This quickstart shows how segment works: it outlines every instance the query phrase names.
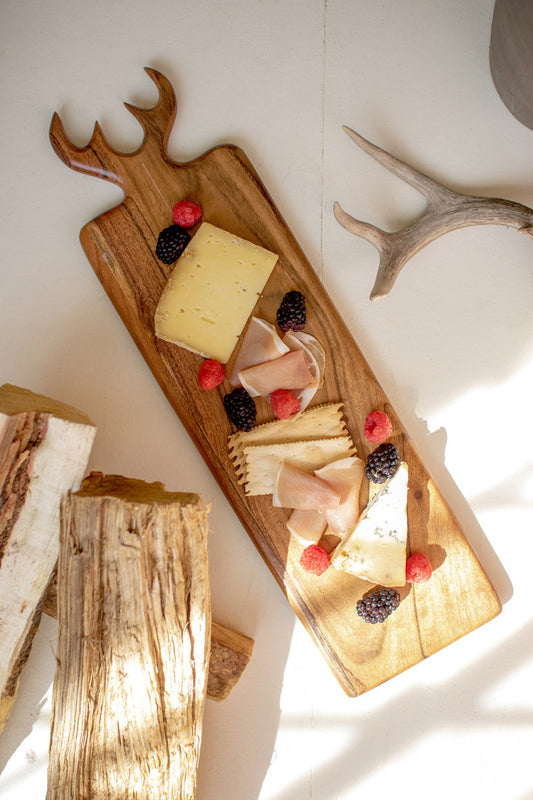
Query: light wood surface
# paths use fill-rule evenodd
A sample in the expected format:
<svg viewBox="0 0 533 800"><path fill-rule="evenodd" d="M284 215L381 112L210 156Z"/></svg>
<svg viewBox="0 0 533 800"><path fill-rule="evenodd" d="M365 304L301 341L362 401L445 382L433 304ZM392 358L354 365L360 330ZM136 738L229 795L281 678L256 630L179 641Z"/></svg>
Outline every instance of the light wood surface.
<svg viewBox="0 0 533 800"><path fill-rule="evenodd" d="M122 156L108 146L98 126L90 144L84 148L73 147L68 141L58 115L53 118L49 137L57 154L70 167L117 183L125 192L124 202L85 225L80 236L85 253L114 305L168 399L305 627L309 631L346 693L353 695L363 693L478 627L498 614L502 606L487 576L356 343L245 154L233 145L217 146L190 163L176 164L168 158L165 148L177 108L172 88L161 74L147 70L161 92L158 104L148 111L128 107L145 128L145 141L138 151ZM394 425L393 439L409 466L410 486L408 507L409 549L427 552L436 570L430 583L414 588L402 587L402 605L384 626L369 626L358 619L354 605L370 585L331 569L319 579L305 574L299 565L300 546L291 541L285 524L288 511L272 508L270 497L245 497L228 456L227 439L232 430L223 411L222 396L228 387L204 394L197 387L197 371L202 359L182 349L156 339L153 324L154 311L170 271L154 257L158 232L172 222L171 211L175 202L185 197L199 202L208 221L280 254L279 261L254 312L272 322L283 294L292 288L305 292L308 308L307 330L323 344L328 358L324 384L314 402L342 401L349 430L362 458L372 449L362 436L366 415L375 408L387 411ZM260 420L269 418L266 406L258 403Z"/></svg>
<svg viewBox="0 0 533 800"><path fill-rule="evenodd" d="M93 473L84 480L79 492L67 494L61 505L60 556L58 566L58 660L53 694L47 800L125 798L196 799L197 774L207 682L210 623L210 601L207 556L208 512L198 495L167 492L160 485Z"/></svg>

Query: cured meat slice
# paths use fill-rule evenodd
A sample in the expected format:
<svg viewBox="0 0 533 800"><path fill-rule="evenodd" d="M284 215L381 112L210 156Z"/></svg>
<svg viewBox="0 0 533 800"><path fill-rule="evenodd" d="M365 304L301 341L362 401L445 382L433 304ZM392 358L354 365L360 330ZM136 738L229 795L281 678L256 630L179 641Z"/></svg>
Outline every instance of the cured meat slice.
<svg viewBox="0 0 533 800"><path fill-rule="evenodd" d="M300 403L300 413L309 406L322 382L325 368L325 351L316 338L302 331L297 332L293 331L288 331L283 338L283 343L287 345L292 352L300 350L304 352L306 358L306 362L309 368L316 380L315 384L308 387L301 387L299 392L295 393Z"/></svg>
<svg viewBox="0 0 533 800"><path fill-rule="evenodd" d="M290 532L305 546L318 543L326 529L327 525L324 513L313 509L309 510L294 509L286 523Z"/></svg>
<svg viewBox="0 0 533 800"><path fill-rule="evenodd" d="M278 472L273 494L273 506L296 509L324 511L338 507L341 495L325 482L316 477L311 473L284 462Z"/></svg>
<svg viewBox="0 0 533 800"><path fill-rule="evenodd" d="M304 350L298 350L286 354L275 359L249 367L239 372L239 378L242 385L251 397L261 396L267 399L273 391L280 388L294 390L316 385L316 379L306 362Z"/></svg>
<svg viewBox="0 0 533 800"><path fill-rule="evenodd" d="M244 369L276 358L289 352L289 346L283 342L276 330L275 326L258 317L252 317L231 372L229 378L230 383L235 386L240 386L239 372Z"/></svg>
<svg viewBox="0 0 533 800"><path fill-rule="evenodd" d="M315 471L315 476L324 481L340 494L341 499L338 507L324 512L329 529L336 534L343 534L350 528L354 526L359 516L359 499L360 489L364 472L364 462L355 456L346 458L337 460Z"/></svg>

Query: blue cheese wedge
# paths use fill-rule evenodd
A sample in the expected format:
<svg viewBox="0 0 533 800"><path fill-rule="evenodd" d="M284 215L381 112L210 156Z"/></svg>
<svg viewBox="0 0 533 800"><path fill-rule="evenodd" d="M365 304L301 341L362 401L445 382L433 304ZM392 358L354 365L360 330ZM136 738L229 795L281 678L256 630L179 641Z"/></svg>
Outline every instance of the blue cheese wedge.
<svg viewBox="0 0 533 800"><path fill-rule="evenodd" d="M336 568L350 573L357 577L385 586L401 586L405 584L406 547L407 535L407 512L408 470L406 462L402 462L397 471L380 489L369 502L356 524L343 538L332 555L331 562Z"/></svg>
<svg viewBox="0 0 533 800"><path fill-rule="evenodd" d="M184 250L168 280L155 312L155 332L157 337L181 346L192 352L227 363L266 283L278 259L278 255L204 221Z"/></svg>

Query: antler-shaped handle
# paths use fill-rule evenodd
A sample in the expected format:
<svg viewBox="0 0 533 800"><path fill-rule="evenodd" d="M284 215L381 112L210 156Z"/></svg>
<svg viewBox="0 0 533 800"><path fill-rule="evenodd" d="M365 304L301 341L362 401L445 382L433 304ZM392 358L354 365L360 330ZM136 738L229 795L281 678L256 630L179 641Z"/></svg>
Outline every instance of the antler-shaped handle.
<svg viewBox="0 0 533 800"><path fill-rule="evenodd" d="M389 294L404 264L421 249L437 238L452 230L473 225L488 224L500 224L516 228L520 232L533 236L533 209L518 203L504 199L473 196L456 192L440 184L368 141L345 125L344 130L359 147L397 176L418 190L427 199L427 207L421 216L409 226L397 232L384 231L368 223L355 219L345 212L337 201L334 206L334 214L338 222L348 231L371 242L381 254L375 283L370 296L371 301Z"/></svg>
<svg viewBox="0 0 533 800"><path fill-rule="evenodd" d="M53 148L61 160L72 169L92 175L120 185L127 195L137 171L147 159L166 159L166 147L176 114L177 104L172 86L162 74L150 68L144 68L159 89L159 100L153 108L142 109L124 102L125 107L140 123L145 133L143 142L138 150L133 153L121 153L113 149L106 140L98 122L95 123L93 134L88 144L81 148L75 146L68 138L59 115L54 113L51 123L49 136Z"/></svg>

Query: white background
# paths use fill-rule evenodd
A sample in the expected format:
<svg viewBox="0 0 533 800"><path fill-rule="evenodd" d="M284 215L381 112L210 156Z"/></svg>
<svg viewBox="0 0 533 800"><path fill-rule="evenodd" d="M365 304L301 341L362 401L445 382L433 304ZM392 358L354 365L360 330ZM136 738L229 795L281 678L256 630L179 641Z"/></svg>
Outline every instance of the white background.
<svg viewBox="0 0 533 800"><path fill-rule="evenodd" d="M353 215L390 230L406 224L423 210L423 199L360 151L342 131L343 123L430 175L463 192L504 197L533 206L533 132L516 120L497 96L488 67L493 0L195 0L2 0L0 7L0 205L0 382L14 383L72 404L88 413L99 428L89 468L163 482L171 489L198 491L213 505L209 546L214 618L255 638L254 658L228 700L206 705L198 795L203 800L343 800L387 794L402 800L482 797L486 800L533 800L531 753L533 726L533 614L531 600L532 522L533 240L501 226L471 227L440 238L408 263L389 296L372 304L368 299L378 263L375 248L343 231L331 214L336 199ZM170 156L183 162L226 140L244 148L349 326L473 546L505 605L498 618L360 698L347 698L297 619L156 383L81 251L77 233L86 222L122 200L118 188L65 168L48 144L51 113L59 111L71 140L85 146L97 118L114 148L132 151L142 142L141 128L121 103L151 106L158 95L143 66L162 70L177 91L179 110L170 143ZM0 740L0 798L44 800L56 623L43 618L12 715Z"/></svg>

